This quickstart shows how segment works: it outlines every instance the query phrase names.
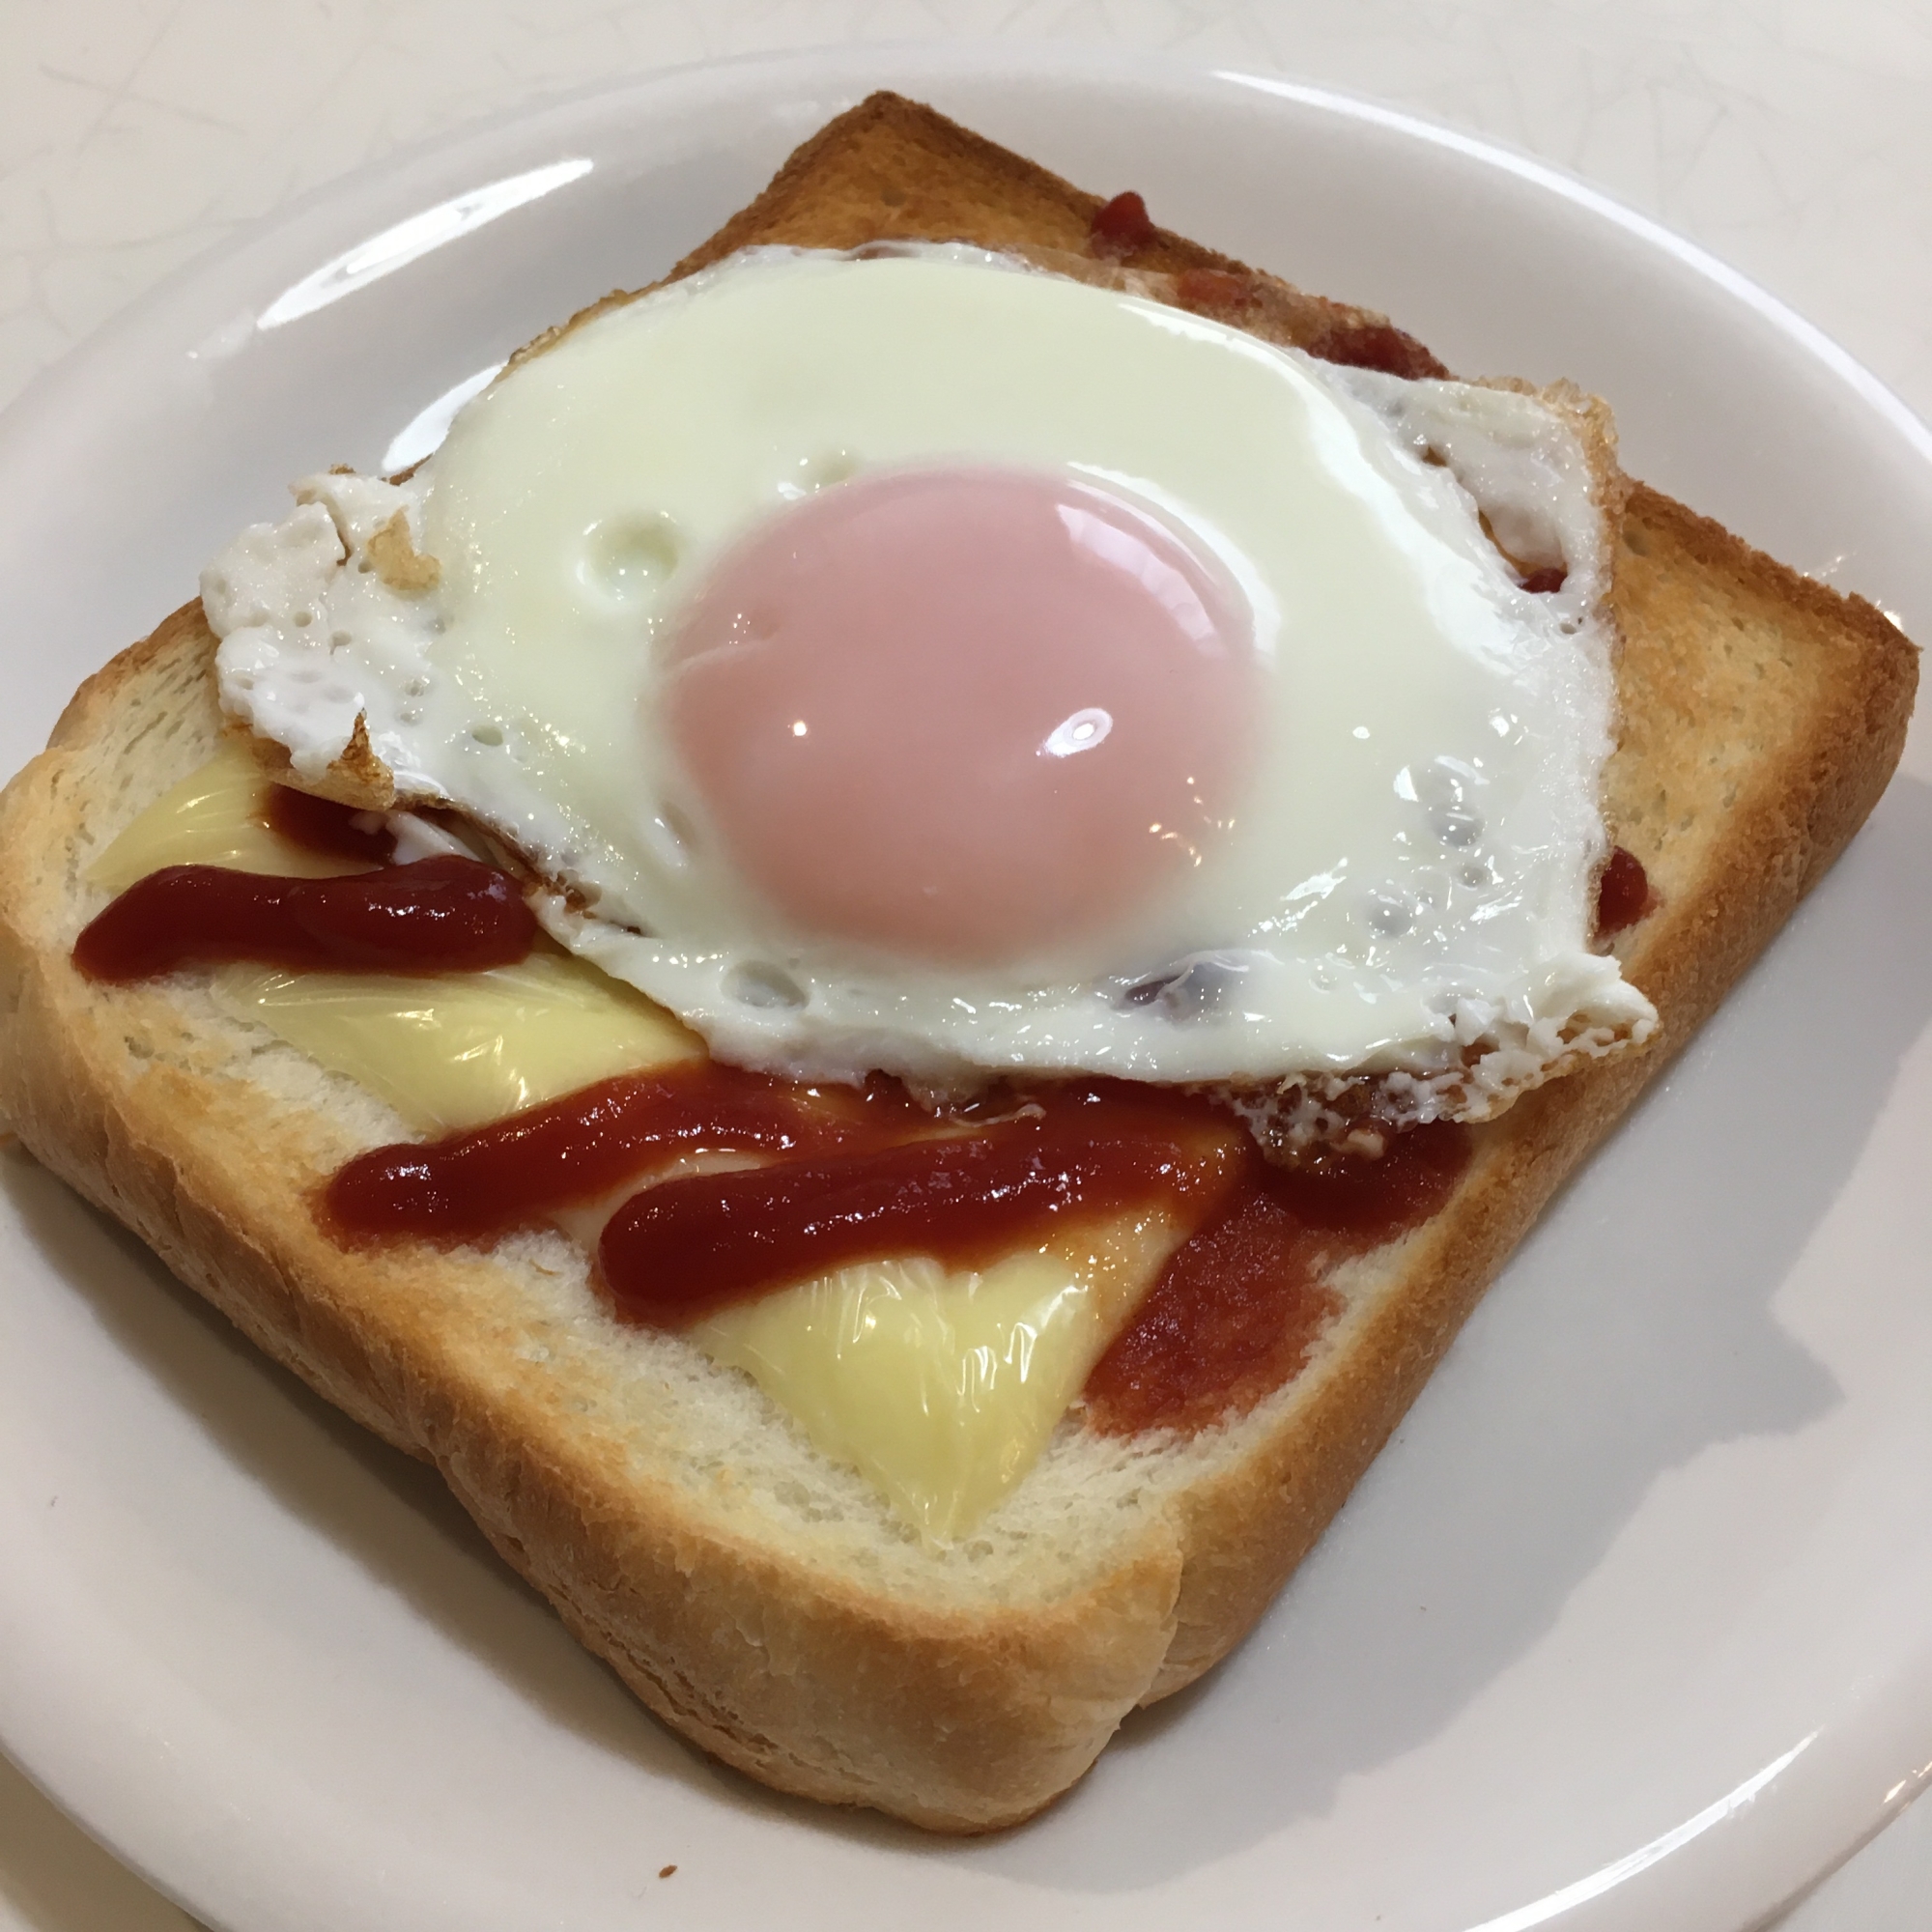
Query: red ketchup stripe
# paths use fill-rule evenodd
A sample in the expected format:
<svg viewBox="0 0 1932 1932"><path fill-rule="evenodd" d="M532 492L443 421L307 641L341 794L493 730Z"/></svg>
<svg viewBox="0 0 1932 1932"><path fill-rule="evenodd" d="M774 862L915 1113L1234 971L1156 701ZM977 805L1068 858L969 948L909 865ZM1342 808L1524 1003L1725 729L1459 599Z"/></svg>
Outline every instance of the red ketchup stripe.
<svg viewBox="0 0 1932 1932"><path fill-rule="evenodd" d="M600 1270L620 1313L663 1323L862 1262L919 1254L953 1267L982 1266L1081 1220L1169 1200L1211 1210L1246 1163L1227 1158L1230 1142L1092 1126L1075 1112L1068 1120L1011 1121L965 1137L934 1139L830 1161L791 1162L753 1171L674 1179L633 1197L607 1225L599 1250Z"/></svg>
<svg viewBox="0 0 1932 1932"><path fill-rule="evenodd" d="M482 1240L540 1221L554 1209L591 1201L688 1151L732 1151L782 1156L904 1138L927 1120L895 1091L810 1090L710 1063L696 1063L656 1073L618 1076L488 1125L436 1142L380 1147L353 1159L332 1178L324 1195L325 1214L338 1236L355 1241L407 1235L450 1242Z"/></svg>
<svg viewBox="0 0 1932 1932"><path fill-rule="evenodd" d="M198 865L170 867L149 875L121 895L82 931L72 952L77 970L98 981L128 982L164 974L184 965L244 959L295 969L396 972L464 971L512 963L526 956L538 928L516 882L506 874L466 857L440 856L410 865L338 878L288 879Z"/></svg>

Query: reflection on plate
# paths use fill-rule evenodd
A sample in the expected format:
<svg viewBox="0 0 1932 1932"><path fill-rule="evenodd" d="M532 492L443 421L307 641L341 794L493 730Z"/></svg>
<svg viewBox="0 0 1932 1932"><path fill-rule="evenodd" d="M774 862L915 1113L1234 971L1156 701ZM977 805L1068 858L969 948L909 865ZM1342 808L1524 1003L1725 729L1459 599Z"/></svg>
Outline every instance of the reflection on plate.
<svg viewBox="0 0 1932 1932"><path fill-rule="evenodd" d="M959 1845L772 1798L660 1732L491 1555L440 1488L266 1366L132 1244L18 1155L7 1155L0 1324L0 1738L88 1826L214 1925L412 1932L658 1923L1159 1925L1378 1927L1384 1932L1746 1926L1839 1858L1911 1794L1931 1751L1932 1407L1922 1401L1932 1313L1916 1290L1932 1227L1922 1178L1932 1139L1932 761L1915 752L1869 830L1769 958L1525 1246L1331 1534L1244 1650L1202 1687L1132 1721L1087 1784L1032 1828ZM1140 187L1163 220L1309 285L1386 308L1459 368L1577 377L1617 406L1630 467L1802 566L1845 554L1835 576L1930 629L1932 473L1918 428L1832 347L1694 252L1538 168L1388 115L1270 80L1036 59L990 53L793 58L670 75L497 125L344 185L153 298L39 385L0 435L0 589L14 619L6 765L27 756L77 678L187 595L201 558L319 461L376 462L433 438L450 399L547 321L613 285L647 280L752 194L796 139L874 84L899 85L1096 188ZM70 505L90 503L99 569L57 582L40 560L71 553Z"/></svg>

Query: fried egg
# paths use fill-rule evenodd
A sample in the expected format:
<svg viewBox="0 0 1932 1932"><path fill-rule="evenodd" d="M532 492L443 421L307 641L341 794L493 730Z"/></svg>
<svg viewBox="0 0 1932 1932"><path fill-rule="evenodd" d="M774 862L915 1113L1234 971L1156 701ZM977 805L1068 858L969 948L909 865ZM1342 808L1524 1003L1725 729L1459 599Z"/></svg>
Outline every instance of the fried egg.
<svg viewBox="0 0 1932 1932"><path fill-rule="evenodd" d="M1604 506L1574 417L1529 393L1337 368L1130 291L1091 285L963 247L899 246L854 255L761 249L579 322L464 408L440 451L404 483L334 474L301 483L292 518L247 530L203 575L223 703L319 784L366 746L405 801L454 809L515 850L548 885L542 917L561 943L672 1009L724 1060L802 1079L860 1080L875 1069L955 1091L1003 1072L1102 1073L1168 1083L1395 1077L1419 1117L1481 1117L1565 1064L1645 1037L1655 1012L1590 939L1615 695Z"/></svg>

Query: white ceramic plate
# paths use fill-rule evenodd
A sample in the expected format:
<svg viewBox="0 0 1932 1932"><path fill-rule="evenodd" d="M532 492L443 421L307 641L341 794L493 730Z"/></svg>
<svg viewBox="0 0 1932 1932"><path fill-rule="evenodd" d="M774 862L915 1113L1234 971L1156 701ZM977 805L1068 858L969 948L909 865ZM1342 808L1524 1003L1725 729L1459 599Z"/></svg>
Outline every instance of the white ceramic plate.
<svg viewBox="0 0 1932 1932"><path fill-rule="evenodd" d="M1043 1821L996 1840L956 1845L773 1799L670 1741L497 1564L429 1476L363 1436L253 1354L127 1239L17 1155L5 1165L0 1365L0 1734L12 1754L112 1848L213 1925L258 1932L561 1932L614 1926L1303 1926L1333 1932L1747 1927L1838 1860L1914 1791L1932 1755L1932 1297L1926 1293L1932 1215L1932 786L1921 751L1856 847L1747 984L1528 1242L1319 1551L1241 1653L1200 1689L1129 1724L1089 1781ZM1386 307L1461 369L1574 376L1614 400L1631 467L1786 556L1932 628L1932 474L1924 433L1830 344L1698 253L1543 169L1392 115L1279 83L1000 51L793 58L693 71L560 102L351 181L178 279L38 385L0 430L0 596L10 685L0 766L27 757L77 678L191 592L198 562L297 474L332 459L373 465L425 406L588 297L652 276L756 189L791 144L875 84L900 85L1094 187L1141 187L1164 221L1318 288Z"/></svg>

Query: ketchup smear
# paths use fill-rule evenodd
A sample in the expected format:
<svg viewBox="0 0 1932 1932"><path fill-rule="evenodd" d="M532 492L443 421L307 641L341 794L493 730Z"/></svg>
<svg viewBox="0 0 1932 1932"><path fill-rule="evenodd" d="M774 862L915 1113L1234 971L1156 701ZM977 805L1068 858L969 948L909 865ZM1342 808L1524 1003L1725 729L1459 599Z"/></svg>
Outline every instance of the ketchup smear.
<svg viewBox="0 0 1932 1932"><path fill-rule="evenodd" d="M1317 328L1301 345L1317 357L1339 364L1368 368L1408 379L1446 377L1449 371L1422 343L1386 321L1336 320ZM1129 262L1159 240L1159 232L1150 215L1143 196L1129 189L1096 208L1090 218L1088 242L1091 253L1103 260ZM1228 270L1189 268L1179 272L1176 293L1180 305L1218 313L1236 312L1252 305L1260 297L1255 278Z"/></svg>
<svg viewBox="0 0 1932 1932"><path fill-rule="evenodd" d="M1094 253L1104 258L1126 259L1156 240L1159 232L1151 220L1142 195L1129 189L1114 197L1094 210L1090 222L1090 244Z"/></svg>
<svg viewBox="0 0 1932 1932"><path fill-rule="evenodd" d="M379 821L372 829L355 821L380 816L281 784L270 784L265 812L271 830L291 842L319 853L376 866L390 863L395 851L395 838Z"/></svg>
<svg viewBox="0 0 1932 1932"><path fill-rule="evenodd" d="M1446 1200L1470 1158L1469 1132L1460 1125L1436 1122L1395 1134L1382 1156L1329 1152L1305 1168L1282 1169L1258 1159L1222 1213L1205 1223L1177 1252L1134 1317L1093 1371L1085 1389L1090 1421L1107 1433L1124 1435L1162 1426L1191 1431L1248 1408L1300 1371L1320 1331L1341 1304L1327 1278L1337 1263L1373 1250L1428 1219Z"/></svg>
<svg viewBox="0 0 1932 1932"><path fill-rule="evenodd" d="M1270 1165L1235 1116L1204 1097L1107 1081L1048 1086L996 1119L926 1115L888 1081L865 1090L810 1089L706 1063L617 1079L442 1142L373 1150L343 1167L322 1196L324 1223L347 1242L409 1236L452 1243L482 1240L643 1179L681 1154L703 1151L760 1156L756 1167L671 1178L634 1194L608 1222L597 1255L599 1279L621 1318L676 1327L710 1309L860 1262L915 1254L966 1269L1119 1213L1163 1208L1189 1232L1136 1317L1094 1372L1087 1390L1091 1420L1119 1434L1159 1426L1194 1428L1255 1401L1293 1374L1336 1301L1325 1278L1336 1261L1381 1244L1435 1212L1467 1162L1467 1135L1454 1125L1409 1129L1378 1159L1336 1153L1294 1171Z"/></svg>
<svg viewBox="0 0 1932 1932"><path fill-rule="evenodd" d="M1599 879L1596 935L1605 939L1637 923L1651 909L1652 894L1645 868L1634 855L1620 845L1613 848Z"/></svg>
<svg viewBox="0 0 1932 1932"><path fill-rule="evenodd" d="M127 982L166 973L184 965L245 959L295 969L421 973L470 970L516 962L527 954L538 926L512 877L469 858L447 855L367 873L322 879L290 879L196 865L167 867L138 881L110 903L80 934L72 953L78 971L97 981Z"/></svg>

